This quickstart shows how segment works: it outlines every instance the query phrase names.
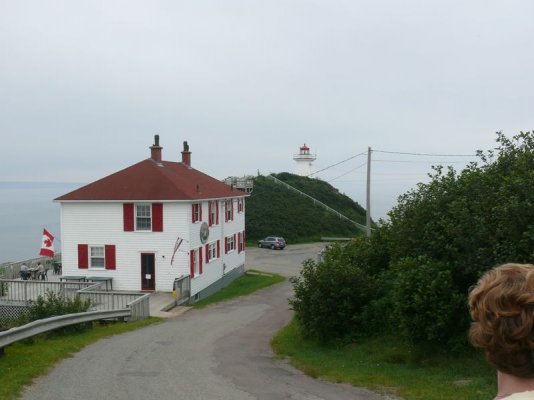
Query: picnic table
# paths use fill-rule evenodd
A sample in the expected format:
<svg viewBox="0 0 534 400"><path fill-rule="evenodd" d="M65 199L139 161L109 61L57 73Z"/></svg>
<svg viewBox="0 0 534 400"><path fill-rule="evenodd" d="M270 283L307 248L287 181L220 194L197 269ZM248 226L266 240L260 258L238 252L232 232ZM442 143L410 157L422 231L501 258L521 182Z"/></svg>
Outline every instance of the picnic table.
<svg viewBox="0 0 534 400"><path fill-rule="evenodd" d="M94 276L90 276L92 277L87 277L87 281L98 282L105 282L106 286L106 290L108 290L108 282L111 290L112 290L112 277L106 277Z"/></svg>
<svg viewBox="0 0 534 400"><path fill-rule="evenodd" d="M62 276L58 279L60 279L60 281L75 281L79 282L82 281L82 282L86 281L86 276Z"/></svg>

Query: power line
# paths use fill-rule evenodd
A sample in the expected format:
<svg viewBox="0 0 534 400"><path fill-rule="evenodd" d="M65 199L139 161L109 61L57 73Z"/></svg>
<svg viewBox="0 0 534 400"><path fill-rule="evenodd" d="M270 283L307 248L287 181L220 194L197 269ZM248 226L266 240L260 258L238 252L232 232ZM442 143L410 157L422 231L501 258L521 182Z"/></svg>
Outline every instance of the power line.
<svg viewBox="0 0 534 400"><path fill-rule="evenodd" d="M360 168L366 165L366 162L365 162L353 169L345 173L334 178L329 180L328 182L331 182L348 174L355 171Z"/></svg>
<svg viewBox="0 0 534 400"><path fill-rule="evenodd" d="M337 163L331 165L327 167L320 170L314 172L308 175L308 177L309 177L318 173L326 170L343 163L348 161L359 156L361 156L366 154L368 153L364 152L350 157Z"/></svg>
<svg viewBox="0 0 534 400"><path fill-rule="evenodd" d="M441 154L421 153L401 152L386 151L380 150L371 150L374 152L393 154L413 155L416 156L423 156L454 157L476 157L476 154L471 154L467 155L465 154L461 155L457 154Z"/></svg>
<svg viewBox="0 0 534 400"><path fill-rule="evenodd" d="M400 160L396 160L378 159L374 159L371 161L376 162L380 162L401 163L419 163L423 164L434 163L438 162L441 163L455 164L460 163L464 163L464 161L442 161L430 160L420 161Z"/></svg>

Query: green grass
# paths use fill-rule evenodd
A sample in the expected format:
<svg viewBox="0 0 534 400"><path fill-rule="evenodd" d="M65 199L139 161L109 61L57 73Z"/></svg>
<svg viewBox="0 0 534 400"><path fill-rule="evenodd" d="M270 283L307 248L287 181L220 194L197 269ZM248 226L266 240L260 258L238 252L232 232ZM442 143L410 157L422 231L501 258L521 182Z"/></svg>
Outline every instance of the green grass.
<svg viewBox="0 0 534 400"><path fill-rule="evenodd" d="M289 357L293 365L312 377L321 377L336 382L347 382L356 386L365 387L380 393L396 395L408 400L486 400L494 397L496 392L496 372L487 365L480 353L468 350L463 356L438 355L431 351L417 352L392 338L367 339L348 346L323 346L302 337L298 323L294 320L280 332L272 341L272 345L279 357Z"/></svg>
<svg viewBox="0 0 534 400"><path fill-rule="evenodd" d="M134 330L161 321L159 318L150 318L142 321L123 323L111 323L106 325L94 324L92 329L88 329L81 332L65 334L45 334L34 337L22 342L18 342L5 348L5 354L0 357L0 399L8 400L18 398L24 386L31 384L32 380L47 373L57 362L72 355L88 345L97 341L102 338Z"/></svg>
<svg viewBox="0 0 534 400"><path fill-rule="evenodd" d="M202 308L210 304L228 300L241 296L249 294L258 290L286 280L281 275L262 272L255 270L248 270L245 274L235 280L228 286L208 297L194 304L194 308Z"/></svg>

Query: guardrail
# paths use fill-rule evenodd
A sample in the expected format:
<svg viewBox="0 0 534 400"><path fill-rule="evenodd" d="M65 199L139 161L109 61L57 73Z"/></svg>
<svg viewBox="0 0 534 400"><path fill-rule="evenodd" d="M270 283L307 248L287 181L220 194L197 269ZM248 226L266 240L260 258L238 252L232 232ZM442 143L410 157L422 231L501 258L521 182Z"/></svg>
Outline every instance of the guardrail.
<svg viewBox="0 0 534 400"><path fill-rule="evenodd" d="M0 333L0 354L3 353L3 348L18 341L59 328L75 324L84 323L102 319L121 318L131 317L133 311L129 308L117 310L109 310L86 312L57 316L39 320L30 323L19 327L12 328L6 331Z"/></svg>
<svg viewBox="0 0 534 400"><path fill-rule="evenodd" d="M318 205L324 208L328 211L336 215L341 219L345 220L353 224L360 229L367 232L367 227L349 218L332 208L318 200L296 188L277 178L272 175L267 175L267 177L280 184L284 186L288 189L298 193L299 194L312 200L315 205Z"/></svg>

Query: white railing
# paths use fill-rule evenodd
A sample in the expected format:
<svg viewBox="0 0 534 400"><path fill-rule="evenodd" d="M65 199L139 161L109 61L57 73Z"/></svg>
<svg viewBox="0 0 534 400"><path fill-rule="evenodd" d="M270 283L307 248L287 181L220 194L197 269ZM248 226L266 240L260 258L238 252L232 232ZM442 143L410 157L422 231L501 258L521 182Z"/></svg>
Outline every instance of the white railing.
<svg viewBox="0 0 534 400"><path fill-rule="evenodd" d="M56 253L53 258L45 257L40 257L24 260L13 262L5 262L0 264L0 278L9 279L16 279L20 277L20 268L22 264L26 264L29 267L35 266L39 263L41 263L49 270L53 270L53 262L61 262L61 253Z"/></svg>
<svg viewBox="0 0 534 400"><path fill-rule="evenodd" d="M63 299L74 299L77 295L77 290L96 285L91 282L56 282L32 280L27 281L12 279L0 279L0 302L11 302L26 303L29 301L35 301L40 296L45 296L47 291L50 291L61 294Z"/></svg>
<svg viewBox="0 0 534 400"><path fill-rule="evenodd" d="M175 297L175 301L176 305L181 305L189 301L191 291L190 276L188 275L184 275L175 279L173 285L173 294Z"/></svg>
<svg viewBox="0 0 534 400"><path fill-rule="evenodd" d="M318 205L324 208L328 211L338 216L339 218L350 222L363 231L367 231L366 226L359 223L349 218L318 200L309 195L290 185L277 178L272 175L267 175L267 177L280 184L284 186L288 189L298 193L303 196L308 198L312 200L315 205Z"/></svg>
<svg viewBox="0 0 534 400"><path fill-rule="evenodd" d="M37 300L39 296L45 297L47 292L50 291L57 293L64 299L74 299L78 297L82 300L90 299L92 310L114 310L135 307L135 319L142 319L150 317L149 308L150 293L105 291L101 288L106 284L103 282L63 282L31 281L12 280L0 279L0 303L8 304L28 305L29 302Z"/></svg>

